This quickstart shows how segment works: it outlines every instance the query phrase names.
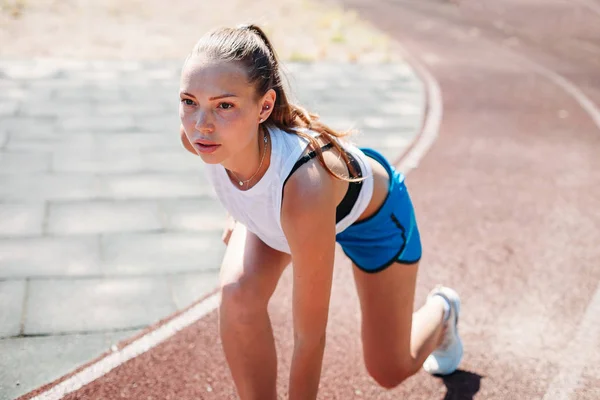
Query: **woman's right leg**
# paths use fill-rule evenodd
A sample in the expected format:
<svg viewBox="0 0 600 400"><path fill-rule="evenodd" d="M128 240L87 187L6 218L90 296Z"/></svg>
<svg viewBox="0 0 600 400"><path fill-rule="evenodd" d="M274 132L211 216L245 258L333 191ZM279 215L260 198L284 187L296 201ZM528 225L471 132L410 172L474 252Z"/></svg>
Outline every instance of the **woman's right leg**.
<svg viewBox="0 0 600 400"><path fill-rule="evenodd" d="M242 400L251 399L276 400L277 359L271 323L267 310L267 306L282 273L291 260L289 255L270 248L241 224L236 223L228 244L221 268L220 280L221 288L221 303L219 309L219 329L224 351L238 394Z"/></svg>

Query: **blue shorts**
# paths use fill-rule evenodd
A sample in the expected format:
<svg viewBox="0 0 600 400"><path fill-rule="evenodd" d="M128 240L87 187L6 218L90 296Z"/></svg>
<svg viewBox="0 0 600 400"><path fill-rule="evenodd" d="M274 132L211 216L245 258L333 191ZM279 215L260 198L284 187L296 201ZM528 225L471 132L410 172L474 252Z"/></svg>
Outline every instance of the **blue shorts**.
<svg viewBox="0 0 600 400"><path fill-rule="evenodd" d="M356 222L336 235L336 240L341 246L345 253L357 267L366 272L378 272L396 262L411 264L418 262L422 254L421 242L414 211L404 180L404 176L393 167L381 153L369 148L361 148L365 155L376 160L387 170L390 177L389 192L383 204L375 214L364 220Z"/></svg>

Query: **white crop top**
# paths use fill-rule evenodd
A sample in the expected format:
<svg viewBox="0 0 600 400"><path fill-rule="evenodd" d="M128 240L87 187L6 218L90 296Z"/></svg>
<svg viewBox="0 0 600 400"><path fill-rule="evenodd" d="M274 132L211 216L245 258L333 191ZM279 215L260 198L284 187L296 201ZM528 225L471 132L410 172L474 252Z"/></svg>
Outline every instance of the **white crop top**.
<svg viewBox="0 0 600 400"><path fill-rule="evenodd" d="M239 190L234 183L230 180L224 167L219 164L207 164L206 169L209 180L212 184L217 196L224 207L235 220L243 224L247 229L255 234L267 245L282 252L290 253L290 249L281 225L281 208L284 182L290 173L294 165L303 153L308 144L307 140L298 135L285 132L276 127L264 125L268 129L271 143L270 165L261 179L251 188L245 191ZM336 224L336 233L339 233L355 222L366 208L372 196L373 188L373 179L371 167L364 153L352 144L339 141L340 145L353 156L360 164L364 180L358 197L349 214ZM303 131L317 137L317 132L305 130Z"/></svg>

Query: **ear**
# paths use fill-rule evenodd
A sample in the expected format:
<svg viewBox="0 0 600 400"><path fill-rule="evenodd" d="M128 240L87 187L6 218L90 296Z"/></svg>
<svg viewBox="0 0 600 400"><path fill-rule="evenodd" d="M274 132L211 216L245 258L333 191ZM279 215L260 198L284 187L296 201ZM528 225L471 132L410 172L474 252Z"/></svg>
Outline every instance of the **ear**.
<svg viewBox="0 0 600 400"><path fill-rule="evenodd" d="M268 119L272 112L275 104L276 97L276 93L274 89L269 89L261 99L259 103L261 108L260 109L258 118L260 124Z"/></svg>

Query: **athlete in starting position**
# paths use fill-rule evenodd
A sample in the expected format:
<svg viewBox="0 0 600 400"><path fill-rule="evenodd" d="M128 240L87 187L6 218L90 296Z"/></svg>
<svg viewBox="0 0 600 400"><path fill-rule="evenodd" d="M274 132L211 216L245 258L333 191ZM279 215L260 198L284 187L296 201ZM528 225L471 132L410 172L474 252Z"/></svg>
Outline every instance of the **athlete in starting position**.
<svg viewBox="0 0 600 400"><path fill-rule="evenodd" d="M428 373L444 375L451 373L458 367L463 351L457 328L461 300L454 290L440 286L432 290L423 306L413 314L413 305L421 244L413 207L402 175L378 152L369 148L358 148L320 121L317 116L289 102L284 91L276 54L264 32L256 25L214 30L202 37L187 58L182 71L180 93L181 139L186 149L199 156L207 165L208 176L222 204L235 221L232 231L225 235L228 245L221 269L221 303L219 309L219 324L224 352L239 395L242 399L276 399L277 357L267 304L285 267L291 262L293 270L293 312L294 346L289 383L289 399L314 399L317 395L325 343L336 241L351 260L362 313L362 342L366 367L371 376L383 387L391 389L423 367Z"/></svg>

